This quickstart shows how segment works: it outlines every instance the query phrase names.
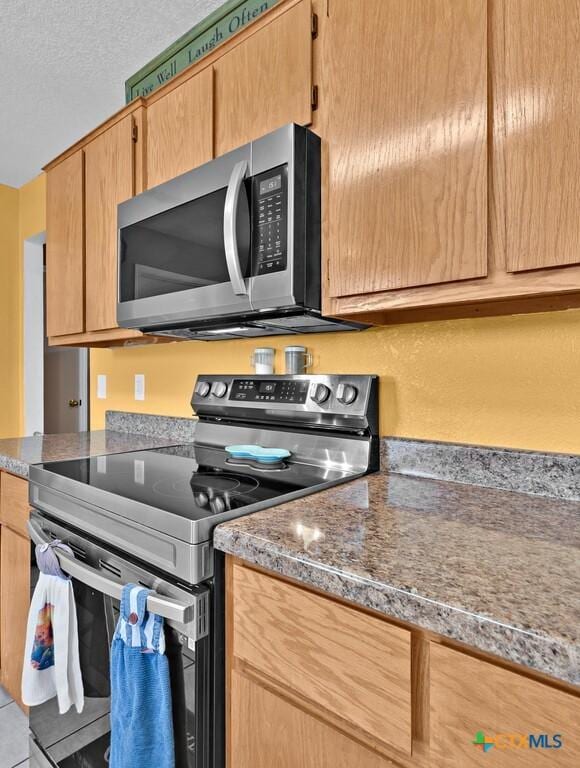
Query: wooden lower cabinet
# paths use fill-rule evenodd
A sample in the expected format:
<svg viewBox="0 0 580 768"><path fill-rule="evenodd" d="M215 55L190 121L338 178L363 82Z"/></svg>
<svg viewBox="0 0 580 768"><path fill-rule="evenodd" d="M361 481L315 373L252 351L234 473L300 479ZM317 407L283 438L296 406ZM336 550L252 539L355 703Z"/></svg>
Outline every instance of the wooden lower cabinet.
<svg viewBox="0 0 580 768"><path fill-rule="evenodd" d="M30 542L27 529L29 513L27 480L4 472L0 472L0 656L1 682L6 690L20 705L26 711L21 701L21 680L30 596Z"/></svg>
<svg viewBox="0 0 580 768"><path fill-rule="evenodd" d="M233 569L233 656L309 702L314 709L327 711L328 716L348 723L370 739L406 754L411 753L411 653L410 632L352 608L252 570L235 565Z"/></svg>
<svg viewBox="0 0 580 768"><path fill-rule="evenodd" d="M229 558L227 562L227 768L466 768L488 765L509 768L577 768L580 764L580 689L540 677L528 670L455 647L447 640L414 627L400 628L383 617ZM481 740L494 743L484 754Z"/></svg>
<svg viewBox="0 0 580 768"><path fill-rule="evenodd" d="M28 539L28 531L27 526L29 515L28 490L28 483L25 479L3 472L0 484L0 524L9 526L14 533L17 533Z"/></svg>
<svg viewBox="0 0 580 768"><path fill-rule="evenodd" d="M443 768L468 768L482 765L483 747L473 743L478 740L493 743L486 752L495 767L503 768L527 768L555 766L559 768L577 768L580 764L580 699L528 677L494 665L442 645L432 644L430 654L431 746L433 765Z"/></svg>
<svg viewBox="0 0 580 768"><path fill-rule="evenodd" d="M28 538L14 532L8 526L3 525L0 532L0 647L2 684L8 693L26 710L21 701L21 681L30 594L30 543Z"/></svg>
<svg viewBox="0 0 580 768"><path fill-rule="evenodd" d="M231 706L234 714L230 737L229 768L306 768L386 768L395 764L361 744L347 737L328 724L295 706L240 673L234 672L231 681Z"/></svg>

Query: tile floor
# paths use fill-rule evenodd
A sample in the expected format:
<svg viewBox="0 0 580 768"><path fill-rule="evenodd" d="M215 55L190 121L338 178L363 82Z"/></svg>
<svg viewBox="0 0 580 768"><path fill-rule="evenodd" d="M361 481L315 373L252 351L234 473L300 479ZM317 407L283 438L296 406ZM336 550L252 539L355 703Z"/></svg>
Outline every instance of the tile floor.
<svg viewBox="0 0 580 768"><path fill-rule="evenodd" d="M28 718L0 685L0 768L28 768L29 761Z"/></svg>

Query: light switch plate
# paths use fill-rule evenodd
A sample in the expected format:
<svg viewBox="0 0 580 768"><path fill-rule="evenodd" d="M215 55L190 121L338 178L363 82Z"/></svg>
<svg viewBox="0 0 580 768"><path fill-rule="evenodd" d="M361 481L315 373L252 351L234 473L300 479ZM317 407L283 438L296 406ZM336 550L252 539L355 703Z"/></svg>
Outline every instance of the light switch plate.
<svg viewBox="0 0 580 768"><path fill-rule="evenodd" d="M145 400L145 376L142 374L135 374L135 384L134 393L135 400L139 400L141 401Z"/></svg>
<svg viewBox="0 0 580 768"><path fill-rule="evenodd" d="M97 399L106 399L107 395L107 376L103 374L97 375Z"/></svg>

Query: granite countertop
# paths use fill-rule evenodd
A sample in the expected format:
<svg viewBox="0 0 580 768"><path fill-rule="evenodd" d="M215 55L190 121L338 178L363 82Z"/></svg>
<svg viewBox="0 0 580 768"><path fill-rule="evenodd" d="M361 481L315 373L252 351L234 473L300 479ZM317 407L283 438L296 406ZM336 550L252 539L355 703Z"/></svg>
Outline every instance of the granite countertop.
<svg viewBox="0 0 580 768"><path fill-rule="evenodd" d="M98 431L2 439L0 441L0 468L27 479L30 465L47 462L68 460L99 455L149 449L177 444L174 436L148 435L114 431L108 429Z"/></svg>
<svg viewBox="0 0 580 768"><path fill-rule="evenodd" d="M491 488L380 472L314 495L220 525L214 533L215 548L340 597L576 685L580 685L580 503Z"/></svg>

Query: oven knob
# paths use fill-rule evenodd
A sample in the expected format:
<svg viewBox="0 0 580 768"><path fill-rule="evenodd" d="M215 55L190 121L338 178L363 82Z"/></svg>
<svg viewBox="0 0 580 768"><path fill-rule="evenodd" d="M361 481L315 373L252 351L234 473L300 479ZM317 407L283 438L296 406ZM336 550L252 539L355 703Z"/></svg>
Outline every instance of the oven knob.
<svg viewBox="0 0 580 768"><path fill-rule="evenodd" d="M197 505L203 508L208 508L209 504L209 498L206 493L202 492L197 492L194 496Z"/></svg>
<svg viewBox="0 0 580 768"><path fill-rule="evenodd" d="M220 514L226 511L226 504L223 498L218 496L211 499L210 503L210 507L213 514Z"/></svg>
<svg viewBox="0 0 580 768"><path fill-rule="evenodd" d="M195 391L196 395L203 398L207 397L210 391L210 384L205 381L200 381L196 384Z"/></svg>
<svg viewBox="0 0 580 768"><path fill-rule="evenodd" d="M345 405L349 405L353 403L356 399L358 394L358 390L354 385L348 384L339 384L337 391L337 397L338 401Z"/></svg>
<svg viewBox="0 0 580 768"><path fill-rule="evenodd" d="M211 389L212 395L216 396L216 397L220 398L224 397L227 391L227 383L220 381L218 381L213 384Z"/></svg>
<svg viewBox="0 0 580 768"><path fill-rule="evenodd" d="M322 404L330 397L331 391L329 387L323 384L317 384L314 389L311 395L311 399L318 404Z"/></svg>

